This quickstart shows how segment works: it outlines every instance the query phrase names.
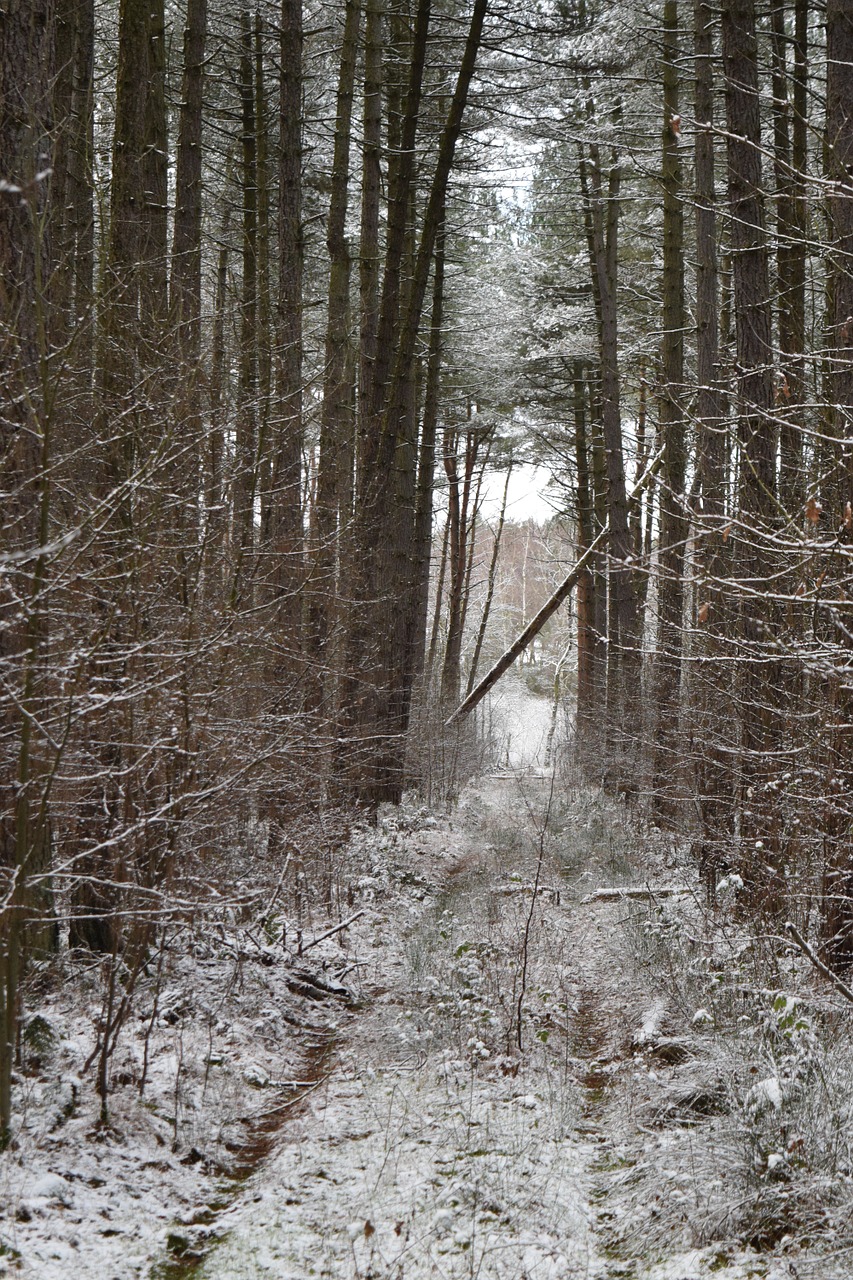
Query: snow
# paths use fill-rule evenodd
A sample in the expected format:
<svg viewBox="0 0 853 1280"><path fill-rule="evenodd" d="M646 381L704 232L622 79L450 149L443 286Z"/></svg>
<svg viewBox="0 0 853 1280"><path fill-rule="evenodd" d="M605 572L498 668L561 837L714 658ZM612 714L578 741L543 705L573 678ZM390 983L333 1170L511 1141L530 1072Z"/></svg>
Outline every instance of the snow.
<svg viewBox="0 0 853 1280"><path fill-rule="evenodd" d="M665 1000L658 998L649 1009L644 1012L641 1025L634 1034L634 1044L641 1045L647 1043L657 1038L660 1032L660 1025L667 1008Z"/></svg>
<svg viewBox="0 0 853 1280"><path fill-rule="evenodd" d="M773 1076L759 1082L750 1090L746 1100L758 1111L764 1110L769 1106L776 1110L781 1110L783 1102L783 1093L779 1079Z"/></svg>
<svg viewBox="0 0 853 1280"><path fill-rule="evenodd" d="M451 1062L448 1073L434 1061L415 1068L399 1060L401 1051L381 1035L380 1024L361 1028L357 1044L311 1109L291 1129L277 1157L257 1180L260 1198L235 1209L226 1222L230 1234L201 1271L204 1277L278 1277L392 1275L404 1267L406 1276L485 1274L500 1278L586 1275L595 1251L590 1212L584 1192L584 1157L556 1123L530 1119L526 1097L515 1098L505 1079L477 1077L463 1062Z"/></svg>
<svg viewBox="0 0 853 1280"><path fill-rule="evenodd" d="M550 709L509 685L503 702L519 768L474 781L451 817L405 808L382 815L376 830L357 830L340 859L350 926L300 956L235 918L187 931L165 960L158 1010L144 984L115 1060L109 1127L100 1126L88 1059L101 1002L97 972L46 988L38 1012L55 1034L54 1058L15 1086L22 1102L15 1149L0 1157L0 1273L42 1279L147 1280L172 1261L205 1280L367 1280L481 1277L491 1280L748 1280L850 1280L846 1262L828 1268L796 1246L798 1219L841 1224L850 1216L845 1135L851 1131L848 1042L836 1017L835 1058L817 1049L814 995L806 999L796 956L779 976L782 992L750 986L746 941L724 911L719 925L694 896L596 898L589 886L675 878L672 843L658 832L629 829L623 810L594 789L571 792L541 772L539 749ZM751 1249L744 1241L778 1219L777 1242ZM303 931L310 940L337 922L316 912ZM138 1075L150 1025L148 1081L140 1098Z"/></svg>

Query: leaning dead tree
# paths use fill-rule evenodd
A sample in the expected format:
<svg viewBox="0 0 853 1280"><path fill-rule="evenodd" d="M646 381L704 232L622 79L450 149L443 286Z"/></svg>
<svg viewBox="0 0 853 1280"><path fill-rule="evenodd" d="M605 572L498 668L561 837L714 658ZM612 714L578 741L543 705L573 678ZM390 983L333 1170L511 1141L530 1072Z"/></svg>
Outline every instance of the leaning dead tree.
<svg viewBox="0 0 853 1280"><path fill-rule="evenodd" d="M573 568L533 618L472 691L460 704L446 722L447 728L465 718L497 683L540 632L569 596L590 563L611 539L611 526L609 520L581 555ZM633 488L628 499L628 511L632 508L659 470L664 458L664 453L662 449L655 457Z"/></svg>

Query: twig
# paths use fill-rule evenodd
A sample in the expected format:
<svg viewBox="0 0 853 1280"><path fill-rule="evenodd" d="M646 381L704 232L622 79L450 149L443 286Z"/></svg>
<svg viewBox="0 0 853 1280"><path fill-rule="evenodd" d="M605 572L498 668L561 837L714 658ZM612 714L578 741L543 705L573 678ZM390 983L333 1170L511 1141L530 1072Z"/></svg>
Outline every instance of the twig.
<svg viewBox="0 0 853 1280"><path fill-rule="evenodd" d="M819 958L810 945L792 922L787 922L784 927L798 947L820 973L830 981L849 1002L853 1003L853 991Z"/></svg>
<svg viewBox="0 0 853 1280"><path fill-rule="evenodd" d="M522 946L522 965L520 987L516 1009L516 1043L520 1052L523 1048L523 1007L527 986L530 934L537 903L545 854L545 837L553 799L555 775L551 774L548 799L538 834L538 856L529 909L525 923Z"/></svg>
<svg viewBox="0 0 853 1280"><path fill-rule="evenodd" d="M312 947L349 926L356 920L365 914L365 909L361 909L346 920L334 926L300 948L300 955Z"/></svg>
<svg viewBox="0 0 853 1280"><path fill-rule="evenodd" d="M273 893L267 904L260 921L262 928L266 928L271 913L283 885L292 857L292 853L288 852L280 877Z"/></svg>

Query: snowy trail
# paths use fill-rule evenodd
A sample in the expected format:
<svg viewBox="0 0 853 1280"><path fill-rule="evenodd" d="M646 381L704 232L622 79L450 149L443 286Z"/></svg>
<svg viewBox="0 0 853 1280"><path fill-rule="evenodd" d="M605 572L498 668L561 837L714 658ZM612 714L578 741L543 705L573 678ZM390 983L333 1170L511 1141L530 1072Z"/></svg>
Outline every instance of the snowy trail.
<svg viewBox="0 0 853 1280"><path fill-rule="evenodd" d="M374 975L385 983L344 1035L338 1061L326 1082L287 1127L275 1158L254 1177L250 1193L217 1223L227 1235L200 1270L208 1280L271 1277L494 1277L499 1280L602 1276L608 1272L597 1247L589 1198L589 1166L598 1154L596 1143L577 1132L583 1093L572 1072L542 1062L469 1060L443 1038L410 1031L421 992L413 989L412 957L452 906L457 930L465 934L478 906L495 891L487 852L479 831L463 828L446 898L418 909L401 947L389 936ZM508 781L494 781L490 800L503 808Z"/></svg>
<svg viewBox="0 0 853 1280"><path fill-rule="evenodd" d="M504 1086L461 1073L449 1062L396 1063L381 1034L385 1010L381 1005L366 1023L324 1093L290 1129L277 1157L258 1180L251 1204L234 1209L232 1233L201 1270L205 1277L420 1276L568 1277L601 1275L585 1184L585 1169L591 1149L572 1139L570 1122L561 1121L559 1100L521 1093L510 1077ZM219 1225L229 1228L228 1214Z"/></svg>
<svg viewBox="0 0 853 1280"><path fill-rule="evenodd" d="M649 994L625 954L625 901L589 898L600 886L633 882L636 875L624 848L627 830L596 802L572 814L572 831L549 842L534 903L531 892L554 792L539 760L548 729L544 710L520 723L511 698L498 714L515 721L514 774L483 779L468 792L450 825L398 833L392 848L399 892L351 932L364 1004L339 1027L338 1049L327 1078L284 1127L274 1156L250 1180L243 1195L216 1223L217 1242L197 1273L204 1280L424 1280L428 1277L494 1280L738 1280L772 1273L690 1247L689 1212L669 1214L663 1228L655 1182L655 1161L671 1162L677 1182L683 1132L644 1127L649 1099L669 1089L676 1070L636 1055L637 1046L656 1044L668 1017L666 1002ZM597 854L566 863L566 849L578 840L577 825ZM514 1046L519 991L523 1002L523 1053Z"/></svg>

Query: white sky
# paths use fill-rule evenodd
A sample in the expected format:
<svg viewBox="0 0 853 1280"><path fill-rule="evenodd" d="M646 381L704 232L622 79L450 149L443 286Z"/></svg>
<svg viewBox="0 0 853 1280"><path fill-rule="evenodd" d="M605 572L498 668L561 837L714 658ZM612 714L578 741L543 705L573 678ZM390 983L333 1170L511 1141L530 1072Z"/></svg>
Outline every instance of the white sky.
<svg viewBox="0 0 853 1280"><path fill-rule="evenodd" d="M507 509L507 518L520 523L529 519L542 523L555 514L556 492L549 495L548 486L551 476L549 469L530 465L515 465L510 481ZM505 472L489 473L485 481L485 497L483 505L483 515L490 520L496 520L499 516L505 481Z"/></svg>

